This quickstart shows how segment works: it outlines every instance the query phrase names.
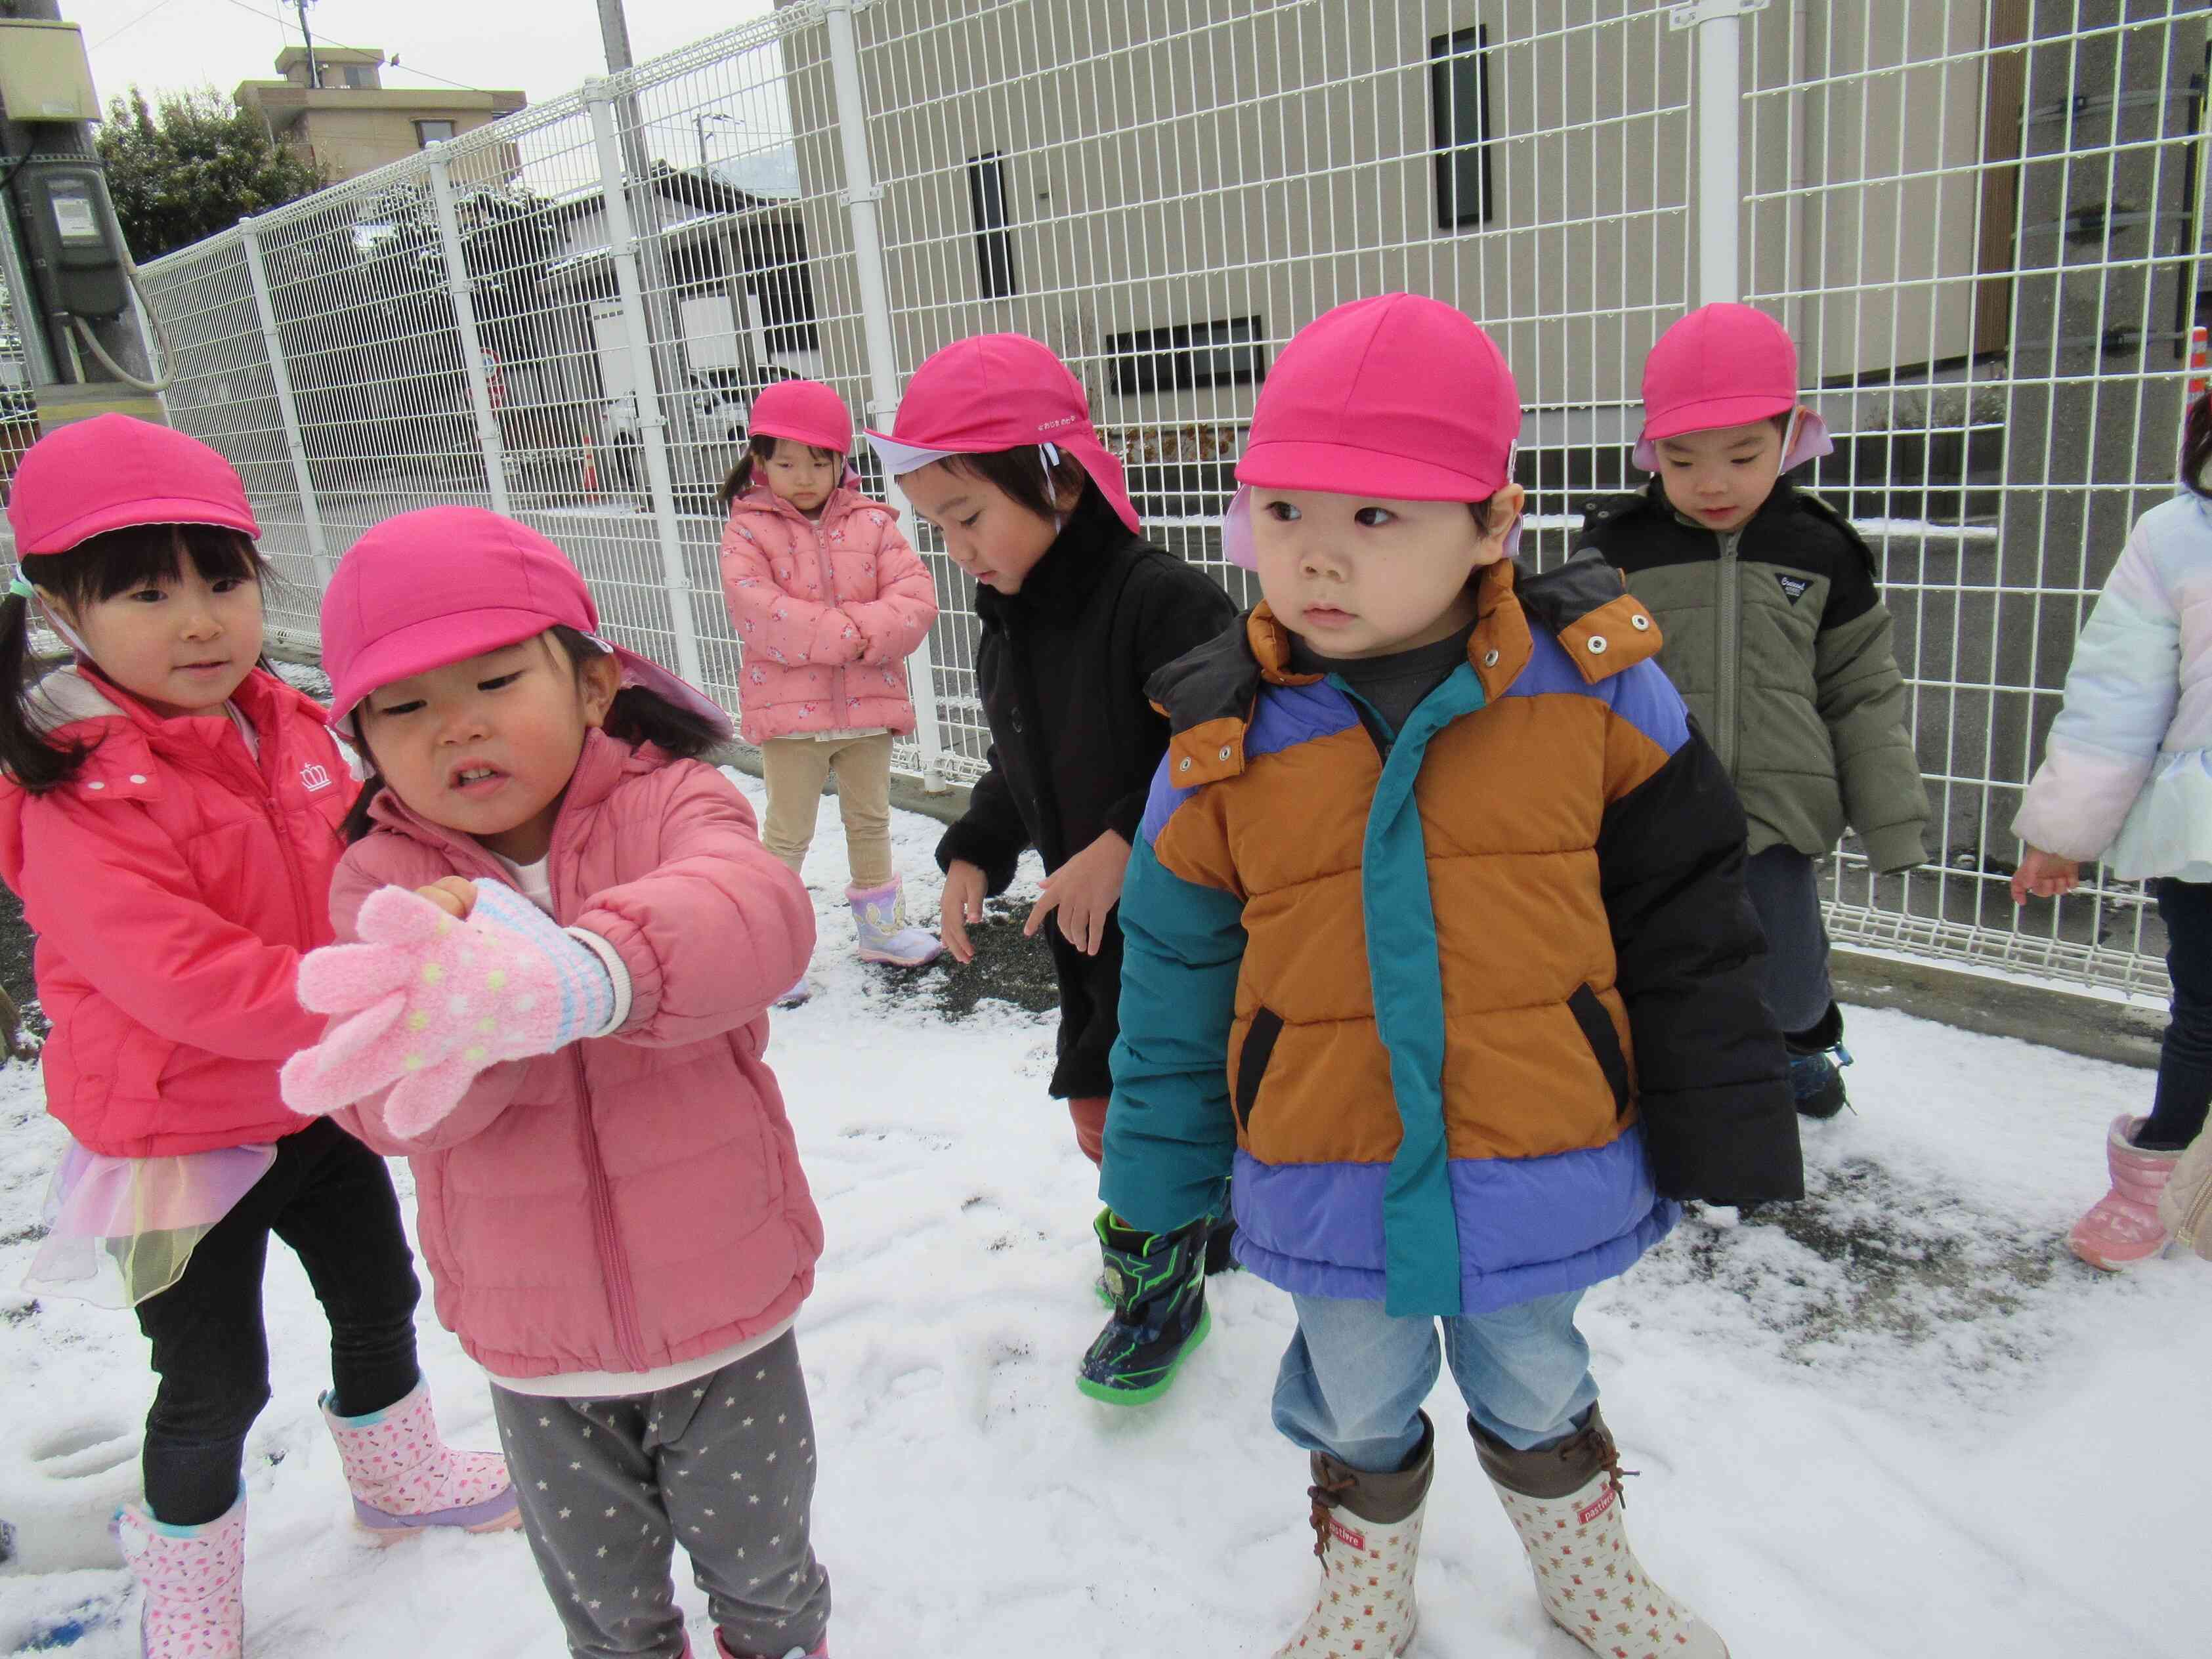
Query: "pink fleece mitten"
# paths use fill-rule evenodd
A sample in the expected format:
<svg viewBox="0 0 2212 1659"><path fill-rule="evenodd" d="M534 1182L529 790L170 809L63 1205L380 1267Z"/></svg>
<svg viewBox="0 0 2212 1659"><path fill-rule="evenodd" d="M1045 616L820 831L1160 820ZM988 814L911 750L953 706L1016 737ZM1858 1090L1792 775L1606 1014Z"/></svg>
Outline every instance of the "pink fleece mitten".
<svg viewBox="0 0 2212 1659"><path fill-rule="evenodd" d="M505 1060L553 1052L574 1040L603 1031L613 1017L617 993L602 959L512 889L483 880L469 920L461 922L411 890L389 885L371 895L359 911L359 944L328 946L308 953L301 964L298 996L310 1011L341 1016L319 1043L293 1056L282 1069L286 1103L302 1114L325 1114L393 1085L384 1111L387 1126L400 1136L422 1133L452 1112L478 1072Z"/></svg>

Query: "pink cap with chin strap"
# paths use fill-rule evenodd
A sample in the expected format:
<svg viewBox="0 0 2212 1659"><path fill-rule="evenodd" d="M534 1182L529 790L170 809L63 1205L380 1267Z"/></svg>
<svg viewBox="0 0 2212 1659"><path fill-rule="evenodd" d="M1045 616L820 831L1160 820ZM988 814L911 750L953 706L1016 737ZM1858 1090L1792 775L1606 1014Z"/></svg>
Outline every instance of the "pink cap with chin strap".
<svg viewBox="0 0 2212 1659"><path fill-rule="evenodd" d="M320 616L324 667L332 684L329 723L340 728L363 699L382 686L535 637L557 625L572 628L617 659L625 684L651 690L705 720L726 739L733 730L728 714L704 694L658 664L602 638L598 609L580 574L558 547L530 527L486 509L448 505L399 514L371 528L342 559L324 596Z"/></svg>
<svg viewBox="0 0 2212 1659"><path fill-rule="evenodd" d="M1646 419L1633 451L1633 464L1648 472L1659 470L1658 441L1686 434L1740 426L1784 416L1795 416L1784 436L1782 472L1832 452L1833 446L1822 417L1798 401L1798 357L1795 343L1782 325L1752 307L1722 301L1700 307L1668 328L1648 356L1641 387Z"/></svg>
<svg viewBox="0 0 2212 1659"><path fill-rule="evenodd" d="M1141 520L1127 492L1122 465L1104 446L1093 426L1087 397L1078 377L1043 343L1018 333L978 336L954 343L926 359L909 380L890 433L866 432L888 473L895 478L961 454L1000 453L1032 447L1048 452L1041 463L1048 466L1060 451L1077 459L1112 510L1132 533L1141 533Z"/></svg>
<svg viewBox="0 0 2212 1659"><path fill-rule="evenodd" d="M1486 501L1510 483L1522 415L1517 387L1503 355L1486 332L1467 314L1438 300L1399 292L1339 306L1299 331L1282 350L1261 390L1237 476L1240 487L1223 522L1224 551L1232 563L1256 568L1250 520L1253 489L1292 489L1408 501ZM1508 556L1517 544L1518 521L1509 533Z"/></svg>

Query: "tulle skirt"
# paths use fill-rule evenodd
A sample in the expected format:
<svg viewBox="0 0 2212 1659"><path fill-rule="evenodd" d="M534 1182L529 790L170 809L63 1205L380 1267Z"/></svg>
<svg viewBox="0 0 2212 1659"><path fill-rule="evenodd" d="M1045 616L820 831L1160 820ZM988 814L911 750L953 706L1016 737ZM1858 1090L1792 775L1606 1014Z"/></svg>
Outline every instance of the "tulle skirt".
<svg viewBox="0 0 2212 1659"><path fill-rule="evenodd" d="M132 1307L173 1285L183 1273L194 1248L272 1166L277 1153L274 1145L254 1145L173 1156L133 1158L94 1154L72 1140L47 1189L43 1212L48 1232L26 1273L22 1288L33 1293L59 1295L117 1309Z"/></svg>

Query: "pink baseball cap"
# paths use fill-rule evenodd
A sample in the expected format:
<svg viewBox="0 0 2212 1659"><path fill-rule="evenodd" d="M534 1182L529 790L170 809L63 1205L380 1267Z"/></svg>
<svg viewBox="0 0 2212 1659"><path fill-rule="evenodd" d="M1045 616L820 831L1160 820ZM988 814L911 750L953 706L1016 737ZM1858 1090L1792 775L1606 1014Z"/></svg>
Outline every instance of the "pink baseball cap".
<svg viewBox="0 0 2212 1659"><path fill-rule="evenodd" d="M1658 470L1657 441L1682 434L1746 425L1798 411L1798 357L1795 343L1783 325L1753 307L1723 301L1700 307L1663 332L1647 358L1641 386L1645 418L1632 458L1638 468ZM1832 450L1825 423L1816 413L1806 409L1785 435L1783 471Z"/></svg>
<svg viewBox="0 0 2212 1659"><path fill-rule="evenodd" d="M113 412L59 427L25 451L15 471L7 510L19 555L44 556L64 553L96 536L125 526L176 524L207 525L227 528L257 539L261 533L240 476L223 457L206 444L175 429Z"/></svg>
<svg viewBox="0 0 2212 1659"><path fill-rule="evenodd" d="M373 527L343 556L320 606L323 664L332 687L329 721L339 727L363 699L381 686L534 637L556 625L572 628L617 658L625 684L653 691L708 720L725 739L733 730L728 714L704 694L665 668L602 637L597 607L581 576L557 545L529 527L484 508L446 505L399 514Z"/></svg>
<svg viewBox="0 0 2212 1659"><path fill-rule="evenodd" d="M950 344L925 360L909 380L890 433L866 432L887 471L894 478L961 454L998 453L1033 447L1066 453L1076 458L1117 516L1133 533L1141 533L1141 520L1127 493L1122 465L1099 441L1082 383L1046 345L1024 335L999 334L975 337Z"/></svg>
<svg viewBox="0 0 2212 1659"><path fill-rule="evenodd" d="M1250 489L1275 488L1418 501L1483 501L1510 482L1522 412L1516 386L1504 356L1485 330L1458 309L1434 299L1401 292L1348 303L1329 311L1291 338L1268 374L1256 404L1243 458L1236 470L1240 487L1222 524L1226 557L1243 568L1257 568L1251 526ZM1508 553L1517 548L1517 522Z"/></svg>
<svg viewBox="0 0 2212 1659"><path fill-rule="evenodd" d="M842 454L848 453L853 447L854 424L848 407L833 386L817 381L794 380L771 383L753 401L749 425L750 434L790 440Z"/></svg>

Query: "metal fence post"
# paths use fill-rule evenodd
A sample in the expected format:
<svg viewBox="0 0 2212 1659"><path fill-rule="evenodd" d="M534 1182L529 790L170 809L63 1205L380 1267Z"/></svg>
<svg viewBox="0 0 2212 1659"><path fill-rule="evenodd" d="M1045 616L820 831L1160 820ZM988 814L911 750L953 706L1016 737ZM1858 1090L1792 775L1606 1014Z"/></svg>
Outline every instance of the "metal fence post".
<svg viewBox="0 0 2212 1659"><path fill-rule="evenodd" d="M1698 286L1699 304L1736 301L1740 298L1739 222L1742 194L1740 184L1741 17L1765 9L1769 0L1692 0L1671 9L1668 24L1676 30L1694 28L1698 34L1698 66L1693 96L1698 170Z"/></svg>
<svg viewBox="0 0 2212 1659"><path fill-rule="evenodd" d="M878 208L884 192L873 181L854 15L870 0L823 0L834 83L834 117L842 143L846 187L840 198L850 221L862 313L869 385L867 408L871 426L888 429L896 413L900 385ZM927 792L946 793L951 787L945 775L942 737L932 646L927 633L911 657L908 678L916 708L916 732ZM911 517L911 506L895 479L886 477L886 492L894 508Z"/></svg>
<svg viewBox="0 0 2212 1659"><path fill-rule="evenodd" d="M502 434L490 401L481 340L473 304L471 279L467 270L451 183L448 159L442 143L432 148L428 160L431 195L441 237L447 281L463 349L466 378L476 424L483 452L490 501L495 511L511 517Z"/></svg>
<svg viewBox="0 0 2212 1659"><path fill-rule="evenodd" d="M330 553L301 434L294 388L276 319L258 228L253 218L242 219L238 226L268 362L312 556L326 587L336 566Z"/></svg>
<svg viewBox="0 0 2212 1659"><path fill-rule="evenodd" d="M703 678L690 580L680 536L658 374L645 313L646 297L640 276L620 143L616 130L612 82L596 77L583 88L596 143L611 252L636 381L640 433L671 606L678 673L696 685Z"/></svg>

